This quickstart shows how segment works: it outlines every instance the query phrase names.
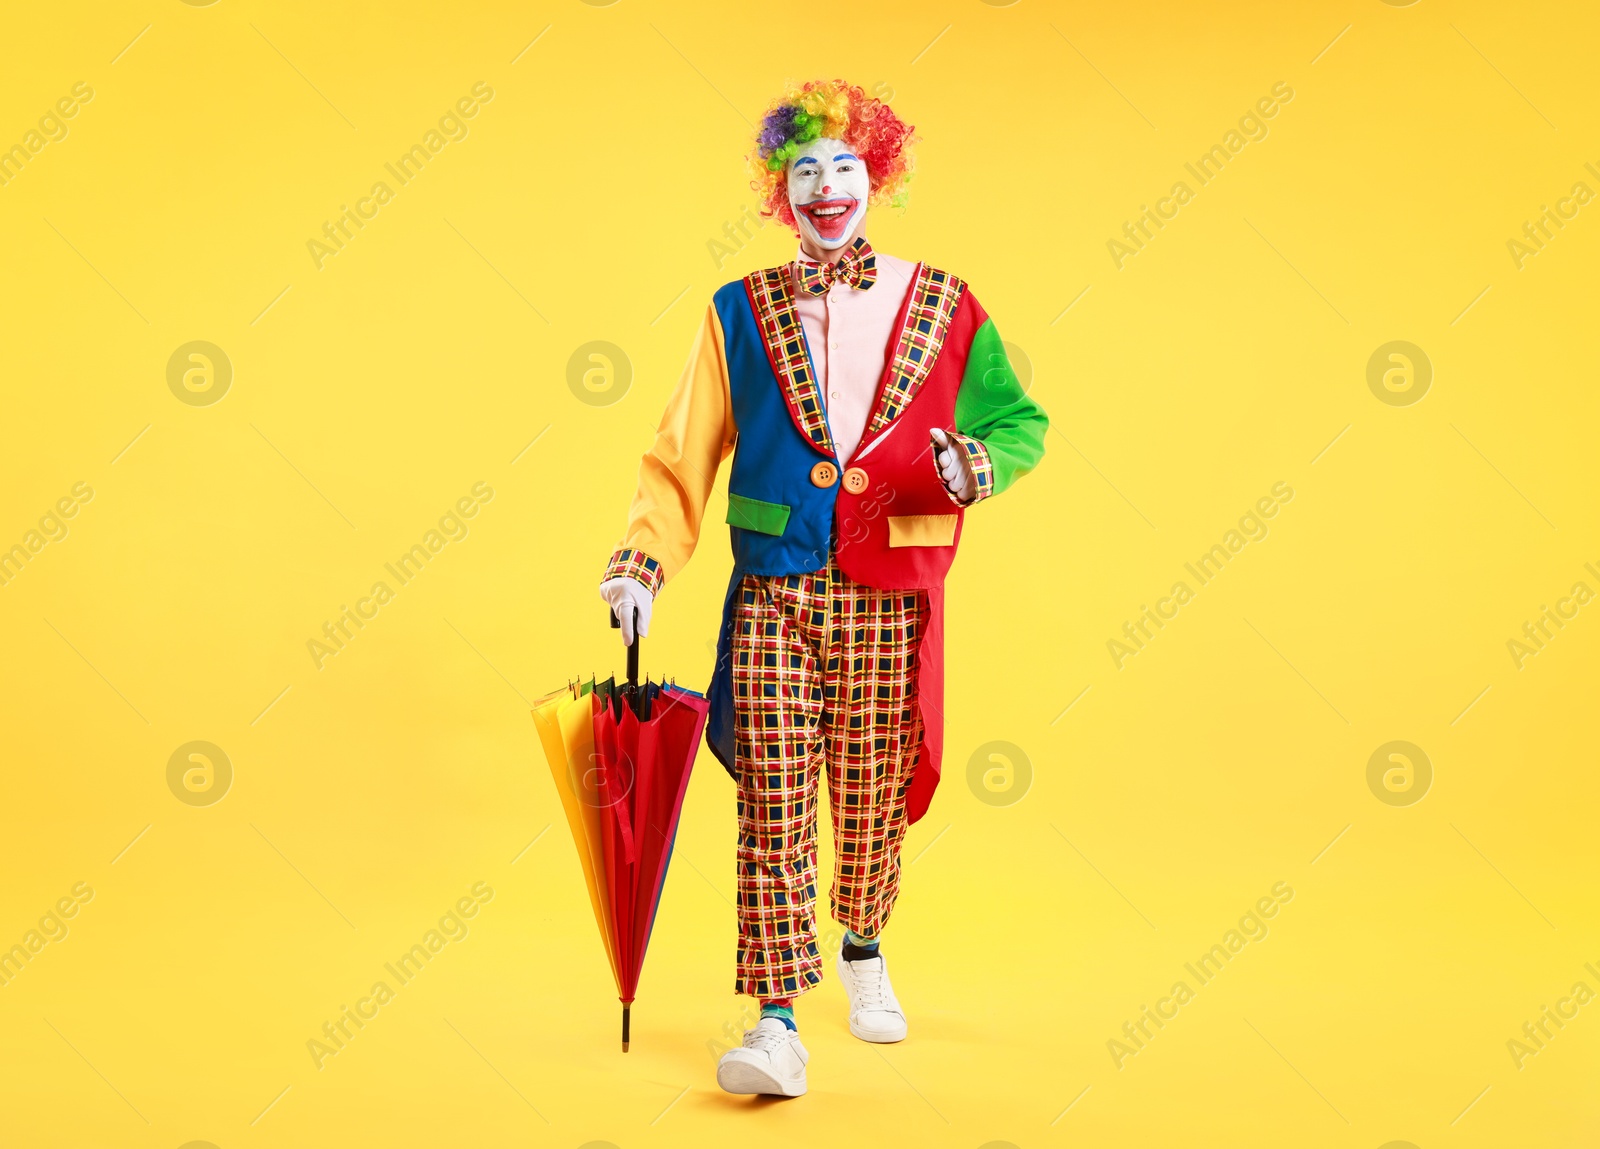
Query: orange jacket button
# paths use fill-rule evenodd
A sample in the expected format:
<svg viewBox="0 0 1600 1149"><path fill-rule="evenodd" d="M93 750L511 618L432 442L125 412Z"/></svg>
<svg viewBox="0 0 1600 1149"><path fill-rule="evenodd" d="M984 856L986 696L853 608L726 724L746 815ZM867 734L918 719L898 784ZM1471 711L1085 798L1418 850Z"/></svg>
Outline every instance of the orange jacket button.
<svg viewBox="0 0 1600 1149"><path fill-rule="evenodd" d="M837 476L837 470L832 462L822 461L815 464L811 470L810 477L813 484L821 489L832 486Z"/></svg>
<svg viewBox="0 0 1600 1149"><path fill-rule="evenodd" d="M843 473L842 482L845 489L854 494L858 494L864 491L868 484L868 477L865 471L858 467L851 467Z"/></svg>

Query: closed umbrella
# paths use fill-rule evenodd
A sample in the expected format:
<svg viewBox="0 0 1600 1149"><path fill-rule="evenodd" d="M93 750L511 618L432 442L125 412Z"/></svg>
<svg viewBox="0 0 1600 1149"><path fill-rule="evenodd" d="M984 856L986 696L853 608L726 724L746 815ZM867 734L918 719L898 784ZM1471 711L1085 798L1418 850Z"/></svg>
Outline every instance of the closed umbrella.
<svg viewBox="0 0 1600 1149"><path fill-rule="evenodd" d="M622 1049L629 1049L630 1016L671 855L689 776L707 717L708 703L704 696L671 683L638 682L639 637L628 649L628 676L625 685L611 680L572 683L537 700L532 711L543 750L574 837L585 880L622 1003Z"/></svg>

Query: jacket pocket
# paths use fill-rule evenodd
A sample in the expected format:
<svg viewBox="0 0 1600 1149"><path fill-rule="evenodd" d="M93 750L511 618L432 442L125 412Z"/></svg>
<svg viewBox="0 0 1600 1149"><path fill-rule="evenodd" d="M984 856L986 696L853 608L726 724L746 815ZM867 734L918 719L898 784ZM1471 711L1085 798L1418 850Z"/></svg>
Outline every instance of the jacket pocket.
<svg viewBox="0 0 1600 1149"><path fill-rule="evenodd" d="M942 546L953 545L958 518L957 514L888 516L889 547Z"/></svg>
<svg viewBox="0 0 1600 1149"><path fill-rule="evenodd" d="M790 506L751 498L729 491L726 523L730 525L766 535L781 536L784 532L791 510Z"/></svg>

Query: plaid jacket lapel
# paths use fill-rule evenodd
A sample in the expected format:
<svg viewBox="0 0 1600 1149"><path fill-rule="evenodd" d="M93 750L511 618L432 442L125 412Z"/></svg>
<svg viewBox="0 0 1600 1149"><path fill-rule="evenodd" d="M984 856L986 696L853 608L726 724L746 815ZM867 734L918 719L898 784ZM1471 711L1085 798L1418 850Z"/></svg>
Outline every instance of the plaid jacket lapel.
<svg viewBox="0 0 1600 1149"><path fill-rule="evenodd" d="M835 454L820 393L801 322L791 293L789 265L757 271L746 277L745 285L768 356L795 424L817 450L830 458Z"/></svg>
<svg viewBox="0 0 1600 1149"><path fill-rule="evenodd" d="M863 441L886 428L911 401L927 377L939 353L965 288L964 281L946 272L919 264L908 295L906 315L899 331L884 383L867 426Z"/></svg>

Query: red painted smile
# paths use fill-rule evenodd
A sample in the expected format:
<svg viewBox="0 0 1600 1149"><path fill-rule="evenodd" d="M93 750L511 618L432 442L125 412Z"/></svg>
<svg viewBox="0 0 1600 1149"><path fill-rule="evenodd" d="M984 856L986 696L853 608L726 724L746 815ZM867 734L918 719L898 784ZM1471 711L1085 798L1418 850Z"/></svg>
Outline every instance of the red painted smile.
<svg viewBox="0 0 1600 1149"><path fill-rule="evenodd" d="M825 239L838 239L845 235L848 223L852 219L859 201L852 197L819 199L799 206L799 210L811 223L818 234Z"/></svg>

